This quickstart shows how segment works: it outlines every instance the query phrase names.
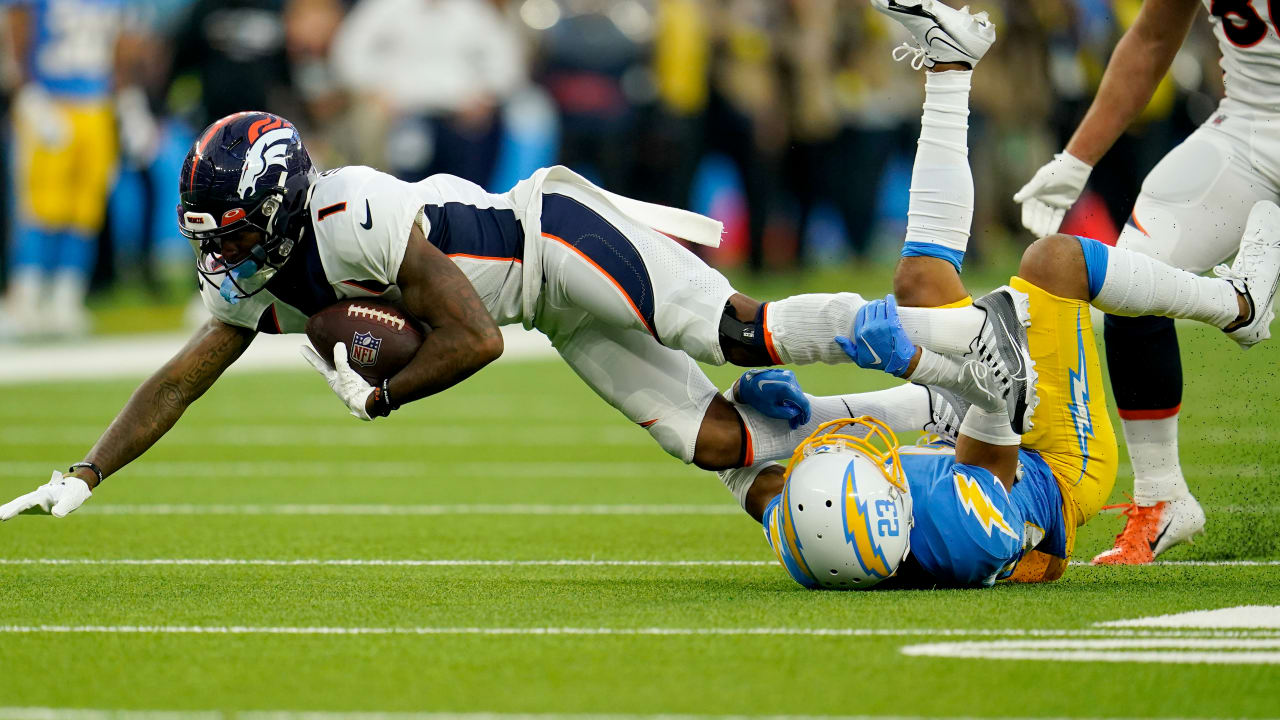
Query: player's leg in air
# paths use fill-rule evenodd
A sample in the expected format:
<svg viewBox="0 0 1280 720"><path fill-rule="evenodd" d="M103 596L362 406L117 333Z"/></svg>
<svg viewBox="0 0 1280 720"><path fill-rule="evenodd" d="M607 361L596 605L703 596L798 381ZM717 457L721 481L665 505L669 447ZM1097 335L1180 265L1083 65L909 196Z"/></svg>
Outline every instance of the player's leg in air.
<svg viewBox="0 0 1280 720"><path fill-rule="evenodd" d="M804 398L794 407L738 405L720 394L694 361L752 367L782 364L848 363L856 349L847 341L865 299L854 293L800 295L765 304L735 292L726 279L668 237L640 225L581 185L552 181L543 186L541 260L546 281L534 322L572 367L597 393L650 433L670 454L708 469L733 471L724 480L757 519L764 505L746 496L760 474L767 475L760 488L781 484L781 469L767 461L785 457L821 423L851 415L851 404L844 398ZM998 352L995 328L983 309L917 307L900 311L919 354L880 358L880 366L909 376L936 388L932 393L916 386L890 392L937 399L939 392L951 392L990 408L1020 429L1028 410L1026 384L1009 365L1022 363L1014 351ZM945 354L980 346L993 351L960 358ZM746 392L764 391L771 379L763 375ZM898 404L880 397L880 407Z"/></svg>
<svg viewBox="0 0 1280 720"><path fill-rule="evenodd" d="M985 317L1003 318L991 301L1002 297L1027 302L1032 321L1027 344L1039 376L1035 383L1041 404L1035 426L1020 438L1012 433L998 406L963 409L953 396L925 394L907 387L895 389L896 399L909 404L887 419L894 430L920 429L896 425L895 419L928 417L938 429L938 400L964 418L959 432L990 447L957 447L957 454L973 463L972 451L1007 461L1009 453L990 449L1023 446L1037 451L1053 471L1072 507L1072 527L1094 516L1114 483L1115 443L1102 399L1096 348L1093 343L1088 303L1115 315L1156 314L1205 322L1230 332L1234 338L1263 335L1272 315L1269 303L1254 304L1252 298L1271 298L1280 268L1280 235L1265 232L1270 217L1280 217L1280 209L1260 204L1237 261L1221 280L1180 271L1134 252L1067 235L1054 235L1029 247L1012 285L977 301L971 322L980 324ZM920 142L913 174L908 234L894 286L901 304L958 304L967 297L957 271L967 242L972 203L972 181L967 162L965 128L969 72L930 73ZM916 326L909 342L925 337L937 348L951 341L957 354L975 347L951 333L951 326ZM919 367L897 375L919 382ZM917 321L910 313L901 316L903 327ZM850 407L859 407L860 396L847 396ZM899 343L892 352L911 350ZM859 333L858 345L869 344Z"/></svg>
<svg viewBox="0 0 1280 720"><path fill-rule="evenodd" d="M1205 514L1190 492L1179 463L1177 436L1183 383L1177 334L1172 320L1157 316L1127 317L1109 313L1103 326L1110 378L1134 474L1133 501L1126 508L1127 521L1113 548L1093 559L1104 564L1143 564L1204 530ZM1230 101L1224 101L1224 109L1213 122L1205 124L1166 156L1148 176L1116 247L1132 250L1195 273L1205 272L1237 251L1242 233L1280 233L1276 219L1255 208L1255 202L1280 199L1280 190L1257 169L1252 158L1255 139L1249 112L1230 112ZM1232 336L1246 348L1261 337L1237 334ZM1258 305L1270 304L1269 298L1258 298Z"/></svg>

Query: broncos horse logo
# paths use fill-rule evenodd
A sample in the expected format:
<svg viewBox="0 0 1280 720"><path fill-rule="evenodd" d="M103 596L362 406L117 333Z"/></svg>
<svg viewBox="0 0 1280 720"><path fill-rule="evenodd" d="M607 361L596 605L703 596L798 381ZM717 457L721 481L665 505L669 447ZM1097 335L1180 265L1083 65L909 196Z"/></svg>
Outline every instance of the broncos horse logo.
<svg viewBox="0 0 1280 720"><path fill-rule="evenodd" d="M290 145L288 141L296 137L296 129L289 123L281 118L271 117L257 121L249 128L248 137L251 144L246 154L240 180L237 188L239 197L246 198L253 194L259 182L271 167L277 166L283 169L287 169Z"/></svg>

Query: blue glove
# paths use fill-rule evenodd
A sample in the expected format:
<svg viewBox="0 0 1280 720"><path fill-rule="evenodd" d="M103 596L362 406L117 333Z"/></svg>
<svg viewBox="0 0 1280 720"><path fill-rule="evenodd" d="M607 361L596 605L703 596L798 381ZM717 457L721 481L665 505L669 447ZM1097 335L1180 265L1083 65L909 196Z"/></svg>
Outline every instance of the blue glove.
<svg viewBox="0 0 1280 720"><path fill-rule="evenodd" d="M738 383L736 394L739 401L769 417L788 421L792 430L811 420L810 401L799 385L792 370L775 369L753 369L742 375Z"/></svg>
<svg viewBox="0 0 1280 720"><path fill-rule="evenodd" d="M835 338L836 342L859 367L884 371L900 378L905 373L917 349L906 336L898 316L896 300L891 293L885 299L870 301L858 311L855 321L853 339L843 336Z"/></svg>

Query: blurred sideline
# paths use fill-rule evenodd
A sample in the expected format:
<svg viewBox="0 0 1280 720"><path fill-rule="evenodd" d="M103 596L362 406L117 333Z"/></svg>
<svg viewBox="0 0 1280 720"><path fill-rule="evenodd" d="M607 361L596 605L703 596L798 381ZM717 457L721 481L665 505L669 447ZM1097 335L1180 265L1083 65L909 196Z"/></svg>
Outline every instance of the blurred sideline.
<svg viewBox="0 0 1280 720"><path fill-rule="evenodd" d="M176 353L190 337L189 333L175 333L98 337L64 345L8 346L0 366L0 385L48 381L146 377ZM228 374L270 370L310 370L301 357L298 348L307 341L304 335L271 335L259 334L241 358L228 370ZM557 355L544 335L515 326L503 327L505 350L499 362L520 362L553 358Z"/></svg>

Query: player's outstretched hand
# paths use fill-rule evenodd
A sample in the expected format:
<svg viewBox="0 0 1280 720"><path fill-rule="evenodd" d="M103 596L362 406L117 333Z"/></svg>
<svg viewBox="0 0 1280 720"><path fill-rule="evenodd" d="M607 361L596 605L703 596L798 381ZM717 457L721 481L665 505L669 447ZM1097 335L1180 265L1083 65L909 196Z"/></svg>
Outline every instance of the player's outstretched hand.
<svg viewBox="0 0 1280 720"><path fill-rule="evenodd" d="M1076 202L1084 187L1092 170L1091 166L1064 151L1055 155L1051 161L1038 170L1031 180L1014 195L1013 200L1022 205L1022 224L1039 239L1057 232L1067 210Z"/></svg>
<svg viewBox="0 0 1280 720"><path fill-rule="evenodd" d="M735 385L735 398L768 417L787 420L792 430L809 421L811 416L810 401L801 388L793 371L771 368L750 370L742 375Z"/></svg>
<svg viewBox="0 0 1280 720"><path fill-rule="evenodd" d="M896 298L891 294L885 298L871 301L858 310L855 320L853 338L841 336L835 338L836 342L860 368L881 370L899 377L905 374L916 351L916 347L907 336L901 324L897 311Z"/></svg>
<svg viewBox="0 0 1280 720"><path fill-rule="evenodd" d="M21 513L37 508L58 518L64 517L78 508L92 495L92 491L82 479L74 476L64 476L58 471L53 471L50 481L33 491L0 506L0 521L7 521Z"/></svg>
<svg viewBox="0 0 1280 720"><path fill-rule="evenodd" d="M334 345L334 360L332 366L310 347L304 344L301 349L303 357L324 377L333 391L346 405L352 415L368 422L371 418L367 411L368 398L374 392L374 388L349 366L346 344L339 342Z"/></svg>

